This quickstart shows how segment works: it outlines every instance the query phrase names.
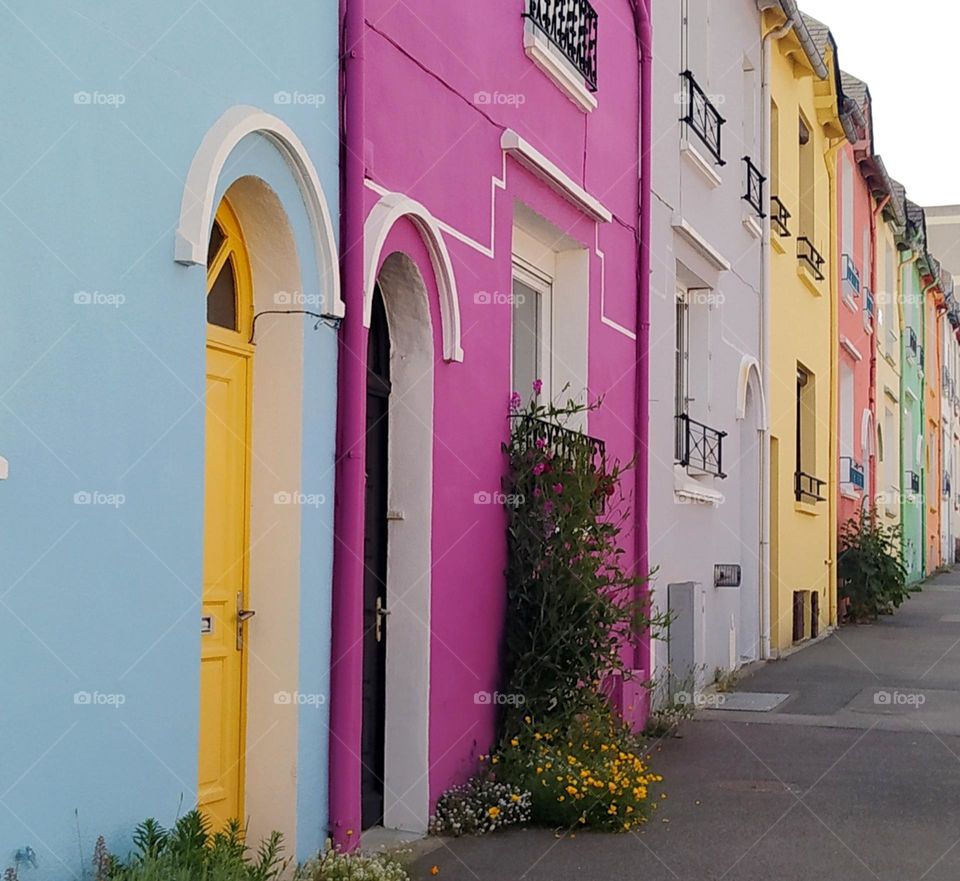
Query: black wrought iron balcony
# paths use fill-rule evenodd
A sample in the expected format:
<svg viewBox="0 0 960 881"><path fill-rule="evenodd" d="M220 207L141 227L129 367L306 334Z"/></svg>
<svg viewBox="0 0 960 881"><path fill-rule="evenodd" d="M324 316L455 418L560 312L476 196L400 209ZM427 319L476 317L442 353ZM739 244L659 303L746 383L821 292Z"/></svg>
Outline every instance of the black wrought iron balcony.
<svg viewBox="0 0 960 881"><path fill-rule="evenodd" d="M825 260L808 237L802 236L797 239L798 245L798 249L797 253L798 259L807 265L817 281L823 281L825 277L823 273L823 268Z"/></svg>
<svg viewBox="0 0 960 881"><path fill-rule="evenodd" d="M915 494L920 492L920 488L921 484L920 475L916 472L909 470L906 473L906 484L908 487L910 492Z"/></svg>
<svg viewBox="0 0 960 881"><path fill-rule="evenodd" d="M854 297L858 297L861 289L861 279L858 271L851 256L846 253L842 255L841 272L841 281L845 289Z"/></svg>
<svg viewBox="0 0 960 881"><path fill-rule="evenodd" d="M682 95L684 114L681 118L700 139L714 158L718 165L722 166L726 163L722 158L722 145L721 141L722 127L725 121L707 95L696 81L692 72L688 70L682 73Z"/></svg>
<svg viewBox="0 0 960 881"><path fill-rule="evenodd" d="M851 486L862 491L865 487L865 470L863 466L855 461L852 457L841 456L839 460L840 464L840 482L841 486Z"/></svg>
<svg viewBox="0 0 960 881"><path fill-rule="evenodd" d="M790 237L789 222L792 215L778 196L772 195L770 199L771 223L773 227L777 232L780 237Z"/></svg>
<svg viewBox="0 0 960 881"><path fill-rule="evenodd" d="M547 458L553 466L560 465L566 470L577 473L594 472L606 475L606 450L604 441L546 420L526 415L518 415L514 417L525 421L525 431L515 433L515 438L522 438L527 444L523 450L536 464ZM596 496L596 510L603 510L606 499L605 487L599 487Z"/></svg>
<svg viewBox="0 0 960 881"><path fill-rule="evenodd" d="M943 477L942 494L944 498L950 498L952 494L952 488L951 477L949 473L945 472Z"/></svg>
<svg viewBox="0 0 960 881"><path fill-rule="evenodd" d="M824 487L826 482L815 477L799 469L795 474L795 497L798 502L816 503L821 502L826 500L822 493Z"/></svg>
<svg viewBox="0 0 960 881"><path fill-rule="evenodd" d="M872 316L875 312L875 300L873 295L869 289L865 289L865 304L867 313Z"/></svg>
<svg viewBox="0 0 960 881"><path fill-rule="evenodd" d="M908 356L918 357L919 345L917 335L912 327L907 327L905 333L905 345Z"/></svg>
<svg viewBox="0 0 960 881"><path fill-rule="evenodd" d="M760 218L764 218L764 186L766 178L754 164L749 156L744 156L743 160L746 167L746 191L742 198L751 206Z"/></svg>
<svg viewBox="0 0 960 881"><path fill-rule="evenodd" d="M925 367L925 351L923 346L918 345L917 350L919 366L922 372Z"/></svg>
<svg viewBox="0 0 960 881"><path fill-rule="evenodd" d="M723 471L722 453L723 441L727 433L712 428L691 418L684 414L676 416L676 456L681 465L723 478L727 476Z"/></svg>
<svg viewBox="0 0 960 881"><path fill-rule="evenodd" d="M588 0L527 0L527 10L524 16L532 21L583 77L589 90L597 91L598 34L598 14Z"/></svg>

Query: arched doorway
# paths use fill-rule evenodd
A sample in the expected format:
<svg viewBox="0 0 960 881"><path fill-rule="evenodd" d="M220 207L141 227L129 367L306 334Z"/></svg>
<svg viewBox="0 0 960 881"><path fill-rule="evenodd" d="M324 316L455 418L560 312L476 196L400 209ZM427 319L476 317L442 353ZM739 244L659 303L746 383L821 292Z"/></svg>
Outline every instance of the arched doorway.
<svg viewBox="0 0 960 881"><path fill-rule="evenodd" d="M250 259L238 218L226 197L218 209L209 240L207 279L206 405L204 508L204 557L202 594L198 805L218 829L231 819L243 817L246 651L245 622L253 613L248 610L249 567L248 556L250 447L250 407L252 387L253 348L250 339L253 305Z"/></svg>
<svg viewBox="0 0 960 881"><path fill-rule="evenodd" d="M362 750L362 822L364 828L382 824L384 815L384 782L386 699L386 650L387 626L388 474L390 383L390 336L382 293L378 284L375 289L367 348L365 533L364 542L364 640Z"/></svg>

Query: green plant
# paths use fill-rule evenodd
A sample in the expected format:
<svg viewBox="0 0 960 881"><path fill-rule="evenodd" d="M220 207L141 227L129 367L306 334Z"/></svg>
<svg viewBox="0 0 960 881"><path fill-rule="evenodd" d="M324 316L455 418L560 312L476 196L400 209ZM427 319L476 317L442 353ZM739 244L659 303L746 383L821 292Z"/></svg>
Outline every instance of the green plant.
<svg viewBox="0 0 960 881"><path fill-rule="evenodd" d="M297 870L294 877L295 881L409 881L409 874L401 863L394 857L387 854L347 854L333 848L328 844L327 849L316 858L307 862Z"/></svg>
<svg viewBox="0 0 960 881"><path fill-rule="evenodd" d="M509 825L527 823L530 819L531 795L529 791L519 789L505 782L499 781L492 776L482 775L472 779L465 785L453 788L445 793L438 799L435 814L430 823L431 834L455 837L467 834L487 834Z"/></svg>
<svg viewBox="0 0 960 881"><path fill-rule="evenodd" d="M847 602L848 618L856 621L876 618L879 614L889 614L901 605L910 594L905 582L907 573L900 552L902 535L900 528L884 525L874 510L863 509L857 518L853 518L842 526L839 538L838 573L841 597Z"/></svg>
<svg viewBox="0 0 960 881"><path fill-rule="evenodd" d="M644 735L651 738L661 739L674 734L681 723L693 717L696 709L695 695L697 691L698 670L702 672L702 667L686 672L682 677L675 673L671 667L667 667L660 679L653 684L651 699L652 708L644 729Z"/></svg>
<svg viewBox="0 0 960 881"><path fill-rule="evenodd" d="M570 428L570 423L600 404L585 407L570 401L563 406L533 402L522 408L518 393L513 396L511 441L503 447L510 463L503 487L508 501L508 564L503 666L506 692L519 698L506 708L502 728L507 738L520 729L523 714L564 724L584 712L593 712L607 702L600 690L604 679L615 671L628 678L632 672L624 660L629 642L646 629L659 630L666 622L665 616L650 617L648 601L641 589L647 579L625 572L622 531L628 514L620 491L621 465L607 461L602 444Z"/></svg>
<svg viewBox="0 0 960 881"><path fill-rule="evenodd" d="M723 694L734 691L741 677L741 671L733 669L726 669L718 667L715 671L714 678L714 685L716 693Z"/></svg>
<svg viewBox="0 0 960 881"><path fill-rule="evenodd" d="M166 830L154 819L147 819L136 828L133 837L135 850L125 863L108 853L99 840L94 855L94 872L96 881L191 881L272 881L280 876L290 862L282 858L282 836L276 831L259 844L255 856L249 854L243 827L234 819L221 831L212 834L208 821L196 810L181 817L171 830Z"/></svg>
<svg viewBox="0 0 960 881"><path fill-rule="evenodd" d="M642 739L632 733L609 707L598 707L590 713L556 724L535 724L530 718L490 761L501 766L504 776L529 789L532 794L532 820L545 825L572 827L579 825L612 831L628 831L647 819L652 786L663 779L649 770Z"/></svg>

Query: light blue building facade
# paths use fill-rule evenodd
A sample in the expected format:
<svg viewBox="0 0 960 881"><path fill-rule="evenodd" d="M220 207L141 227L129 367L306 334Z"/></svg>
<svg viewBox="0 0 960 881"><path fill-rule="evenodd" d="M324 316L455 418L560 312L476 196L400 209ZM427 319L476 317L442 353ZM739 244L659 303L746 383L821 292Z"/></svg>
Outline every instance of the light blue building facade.
<svg viewBox="0 0 960 881"><path fill-rule="evenodd" d="M317 852L327 834L328 713L338 317L342 315L336 245L338 190L338 9L334 0L292 0L281 8L249 0L17 2L0 9L4 131L0 145L0 457L0 649L4 719L0 729L0 869L17 864L21 880L79 877L100 833L114 852L125 854L134 824L150 815L167 824L196 804L203 762L200 727L217 728L241 744L236 796L253 838L279 827L298 859ZM236 337L249 368L248 402L230 429L248 455L242 510L227 504L246 538L236 569L237 606L212 613L205 606L205 501L218 477L206 461L208 363L207 280L208 239L225 194L243 231L252 290L251 339ZM234 626L242 643L238 707L203 706L200 657L213 636L232 647ZM237 622L241 601L257 617Z"/></svg>

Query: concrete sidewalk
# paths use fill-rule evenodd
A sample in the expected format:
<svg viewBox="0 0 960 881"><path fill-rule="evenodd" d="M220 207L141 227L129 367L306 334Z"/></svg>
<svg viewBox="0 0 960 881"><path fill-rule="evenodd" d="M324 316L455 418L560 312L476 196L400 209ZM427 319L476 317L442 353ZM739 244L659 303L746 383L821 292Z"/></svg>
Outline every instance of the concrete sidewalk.
<svg viewBox="0 0 960 881"><path fill-rule="evenodd" d="M953 881L960 875L960 571L933 579L894 616L873 625L849 627L784 660L768 664L743 681L738 691L790 693L790 697L769 713L711 711L684 725L680 737L670 738L654 749L654 768L664 775L667 797L641 832L616 836L584 833L569 836L546 830L528 830L477 839L438 842L414 864L414 877L474 881L562 881L566 879L672 881L803 879L854 881L861 879Z"/></svg>

